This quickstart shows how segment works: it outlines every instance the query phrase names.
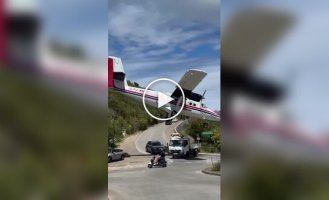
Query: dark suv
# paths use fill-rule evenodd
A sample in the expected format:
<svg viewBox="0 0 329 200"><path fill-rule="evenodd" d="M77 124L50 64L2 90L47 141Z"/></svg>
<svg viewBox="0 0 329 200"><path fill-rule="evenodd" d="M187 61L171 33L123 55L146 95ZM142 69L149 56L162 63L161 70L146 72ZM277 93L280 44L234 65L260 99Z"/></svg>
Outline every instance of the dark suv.
<svg viewBox="0 0 329 200"><path fill-rule="evenodd" d="M146 152L150 153L154 155L159 153L163 151L165 151L165 146L163 145L158 141L151 141L147 142L147 143L145 148Z"/></svg>

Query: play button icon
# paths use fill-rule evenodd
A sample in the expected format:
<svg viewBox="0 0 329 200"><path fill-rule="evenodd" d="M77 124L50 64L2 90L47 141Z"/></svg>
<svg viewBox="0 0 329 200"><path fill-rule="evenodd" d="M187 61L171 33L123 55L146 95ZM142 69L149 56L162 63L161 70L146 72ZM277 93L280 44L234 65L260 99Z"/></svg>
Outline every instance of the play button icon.
<svg viewBox="0 0 329 200"><path fill-rule="evenodd" d="M160 108L170 102L174 100L174 99L167 95L161 92L158 92L158 108Z"/></svg>
<svg viewBox="0 0 329 200"><path fill-rule="evenodd" d="M148 84L148 85L145 89L142 97L143 101L143 105L145 110L149 115L155 119L162 121L171 120L177 117L183 110L185 103L185 95L183 90L179 84L172 80L167 78L161 78L155 80ZM159 91L155 91L154 89L150 90L149 91L150 86L156 83L156 82L160 82L163 81L168 82L175 85L181 92L181 100L175 99L171 97L171 96ZM152 114L148 109L146 105L147 104L151 106L156 107L161 110L167 112L168 116L167 118L160 118ZM166 92L171 93L174 91L166 91ZM173 103L169 104L167 104L171 102ZM171 101L176 101L177 102L173 102Z"/></svg>

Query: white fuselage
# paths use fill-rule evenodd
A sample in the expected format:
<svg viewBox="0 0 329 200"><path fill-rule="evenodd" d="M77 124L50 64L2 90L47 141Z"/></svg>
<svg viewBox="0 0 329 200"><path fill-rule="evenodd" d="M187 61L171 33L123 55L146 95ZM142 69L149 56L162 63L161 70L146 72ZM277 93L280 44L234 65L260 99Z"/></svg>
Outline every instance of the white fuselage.
<svg viewBox="0 0 329 200"><path fill-rule="evenodd" d="M191 100L187 98L186 98L184 107L181 113L182 115L187 116L194 118L198 118L213 121L218 121L220 120L220 116L215 112L205 107L202 103ZM142 101L143 101L143 95L145 90L146 89L129 86L127 85L126 81L124 81L114 80L114 90L115 90L125 95L137 100ZM145 94L145 102L146 104L157 108L158 104L158 91L148 90L147 90ZM173 110L178 110L175 102L171 102L166 105L161 107L160 109L165 111L170 114Z"/></svg>

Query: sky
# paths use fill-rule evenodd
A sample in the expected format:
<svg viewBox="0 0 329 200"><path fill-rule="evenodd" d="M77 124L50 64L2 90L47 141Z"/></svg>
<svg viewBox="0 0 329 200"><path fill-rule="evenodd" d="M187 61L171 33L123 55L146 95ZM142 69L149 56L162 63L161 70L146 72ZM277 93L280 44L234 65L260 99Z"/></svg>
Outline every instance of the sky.
<svg viewBox="0 0 329 200"><path fill-rule="evenodd" d="M231 16L237 11L243 8L253 7L273 9L285 12L294 17L295 21L286 34L270 49L268 53L257 65L256 72L259 75L278 82L283 85L287 93L282 103L285 109L294 120L296 124L310 134L329 134L329 126L328 122L329 116L329 67L329 55L328 57L329 47L328 39L329 31L328 10L329 2L324 0L303 2L296 0L287 1L281 0L271 0L267 1L257 0L250 0L246 1L228 1L222 4L222 30L228 22Z"/></svg>
<svg viewBox="0 0 329 200"><path fill-rule="evenodd" d="M114 0L109 0L108 9L108 32L109 36L108 49L108 54L122 59L127 76L127 79L137 82L143 86L158 78L169 78L178 82L188 69L201 69L208 73L204 80L197 87L194 92L201 93L207 90L204 102L209 108L216 110L220 110L220 42L220 1L216 0L205 0L185 1L175 1L171 0L163 1L141 0L130 1Z"/></svg>
<svg viewBox="0 0 329 200"><path fill-rule="evenodd" d="M108 30L107 26L108 0L102 0L93 1L87 0L58 0L54 1L44 0L33 0L38 2L38 9L42 18L41 24L42 30L42 35L46 35L46 37L71 44L77 45L82 48L90 57L97 59L103 59L107 58L107 40Z"/></svg>
<svg viewBox="0 0 329 200"><path fill-rule="evenodd" d="M298 0L285 1L281 0L268 0L226 1L221 3L217 0L210 0L178 1L168 0L164 1L138 0L130 1L118 0L100 1L78 0L67 1L59 0L55 1L49 1L41 6L44 20L43 26L47 33L54 37L83 45L88 52L102 58L112 55L122 58L129 79L144 85L157 78L166 77L178 81L187 69L193 68L204 69L208 74L195 91L201 93L207 88L205 103L211 108L218 110L220 103L220 61L219 57L220 51L220 25L224 28L229 18L235 11L248 6L264 7L288 11L296 17L296 22L289 32L274 47L259 65L259 73L270 78L278 79L285 84L289 78L286 74L293 73L294 77L286 87L289 92L286 101L286 107L299 124L308 129L320 132L328 131L329 105L329 73L328 69L329 59L329 44L327 40L329 33L328 9L329 1L323 0L306 2L302 3Z"/></svg>

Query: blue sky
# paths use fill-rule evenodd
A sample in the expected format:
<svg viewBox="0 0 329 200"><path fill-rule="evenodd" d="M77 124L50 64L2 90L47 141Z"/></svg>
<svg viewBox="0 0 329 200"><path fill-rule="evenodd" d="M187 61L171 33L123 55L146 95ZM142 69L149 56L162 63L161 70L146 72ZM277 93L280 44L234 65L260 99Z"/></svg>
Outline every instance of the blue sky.
<svg viewBox="0 0 329 200"><path fill-rule="evenodd" d="M41 33L49 38L80 46L90 56L97 59L102 59L107 58L107 40L108 30L107 26L108 0L102 0L94 1L86 0L58 0L54 1L38 1L40 9L40 15L42 16L42 20L41 24L43 33Z"/></svg>
<svg viewBox="0 0 329 200"><path fill-rule="evenodd" d="M219 61L220 47L219 43L220 37L220 2L217 0L205 0L185 1L175 1L171 0L165 1L139 0L131 1L109 0L108 20L109 38L109 55L121 57L124 64L128 79L139 83L144 86L155 79L162 77L168 78L179 81L187 69L200 69L209 73L206 77L196 89L195 92L202 93L206 89L205 102L208 107L216 110L220 110L220 59Z"/></svg>
<svg viewBox="0 0 329 200"><path fill-rule="evenodd" d="M266 77L269 79L277 81L285 87L287 94L282 103L284 111L287 112L298 126L312 134L328 134L329 126L328 122L329 116L329 67L329 55L328 57L329 47L328 39L329 31L328 10L329 2L324 0L316 1L304 1L292 0L288 1L280 0L271 0L267 1L257 0L242 1L227 1L222 4L222 19L221 24L224 28L230 18L239 10L243 8L254 7L261 7L288 13L295 18L295 22L284 36L279 40L262 60L258 63L256 75Z"/></svg>
<svg viewBox="0 0 329 200"><path fill-rule="evenodd" d="M319 131L328 130L329 106L329 83L328 79L329 51L328 39L329 31L328 8L329 2L324 0L304 2L297 0L269 0L225 1L221 5L219 0L210 0L178 1L168 0L164 1L138 0L131 1L117 0L102 1L76 0L68 1L58 0L41 3L44 30L51 37L69 41L83 46L89 54L102 58L112 55L122 57L129 79L145 84L156 78L167 77L178 81L188 68L200 68L208 72L208 75L195 91L202 93L207 88L206 102L212 109L219 109L220 102L219 57L220 50L219 37L220 17L223 28L228 20L238 9L250 6L263 6L273 9L277 9L292 13L296 18L296 23L288 34L284 36L260 63L258 72L263 76L279 80L283 83L288 79L287 74L294 72L295 78L287 88L290 94L285 101L285 106L298 123L307 129Z"/></svg>
<svg viewBox="0 0 329 200"><path fill-rule="evenodd" d="M219 109L220 100L219 59L220 48L219 39L220 20L224 28L228 20L238 9L250 6L263 6L273 9L277 9L292 13L296 18L296 23L291 29L264 58L259 65L259 73L264 76L282 81L285 85L288 73L295 72L295 78L287 88L290 94L285 101L285 106L291 115L304 127L311 130L322 131L328 130L329 106L329 83L328 79L329 51L328 39L329 31L328 9L329 2L324 0L317 1L303 2L297 0L285 1L270 0L226 1L221 4L218 0L177 1L169 0L165 1L137 0L131 1L115 0L103 1L75 0L69 1L60 0L56 1L50 1L41 5L44 20L43 27L50 36L82 45L88 53L101 58L111 55L122 57L129 79L145 84L156 78L167 77L178 81L186 70L192 68L200 68L208 72L208 75L195 91L202 93L207 88L206 102L212 109Z"/></svg>

